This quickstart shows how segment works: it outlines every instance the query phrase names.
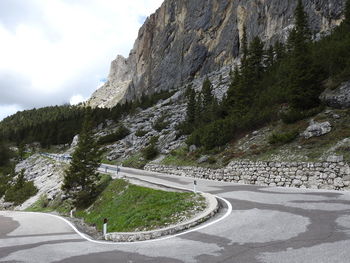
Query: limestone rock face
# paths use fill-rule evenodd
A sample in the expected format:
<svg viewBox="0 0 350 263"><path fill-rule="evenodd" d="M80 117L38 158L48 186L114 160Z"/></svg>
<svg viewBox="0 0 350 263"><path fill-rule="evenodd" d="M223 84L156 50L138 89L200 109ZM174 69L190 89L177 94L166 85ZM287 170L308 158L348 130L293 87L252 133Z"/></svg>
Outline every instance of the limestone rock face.
<svg viewBox="0 0 350 263"><path fill-rule="evenodd" d="M340 87L334 90L327 89L321 94L320 99L329 106L335 108L343 109L346 108L350 108L350 81L341 84Z"/></svg>
<svg viewBox="0 0 350 263"><path fill-rule="evenodd" d="M198 77L201 78L211 72L220 70L224 66L232 65L240 55L240 49L244 26L246 27L249 41L254 37L258 36L269 45L278 40L285 41L294 22L293 15L297 1L271 0L165 0L161 7L149 17L139 31L138 36L127 60L119 55L112 63L108 81L104 86L94 93L88 104L93 107L111 107L122 101L135 99L143 94L148 94L180 87ZM305 8L310 18L310 28L319 36L341 22L345 0L304 0Z"/></svg>
<svg viewBox="0 0 350 263"><path fill-rule="evenodd" d="M21 205L15 208L19 210L23 210L29 207L41 198L42 195L46 195L48 199L52 200L59 194L61 193L61 186L63 181L64 175L64 170L66 167L63 163L59 163L47 158L42 157L38 154L36 154L17 164L16 168L16 172L20 172L23 168L25 171L25 176L28 181L33 181L35 186L38 188L38 193L27 200Z"/></svg>
<svg viewBox="0 0 350 263"><path fill-rule="evenodd" d="M303 134L303 136L307 139L311 138L312 137L316 137L321 136L330 132L331 132L332 128L331 124L328 122L324 122L320 123L312 121L310 124L310 125Z"/></svg>

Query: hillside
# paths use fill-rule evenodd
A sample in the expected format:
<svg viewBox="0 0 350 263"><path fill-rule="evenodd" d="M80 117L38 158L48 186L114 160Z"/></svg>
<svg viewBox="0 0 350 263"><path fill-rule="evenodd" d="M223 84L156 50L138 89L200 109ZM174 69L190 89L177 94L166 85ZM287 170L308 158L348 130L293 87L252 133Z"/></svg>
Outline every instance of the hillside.
<svg viewBox="0 0 350 263"><path fill-rule="evenodd" d="M248 43L258 36L263 41L266 49L278 41L285 42L288 37L289 31L294 27L294 11L298 1L272 0L261 1L257 0L252 1L238 0L233 1L221 0L166 0L158 10L148 18L141 28L128 58L118 57L112 63L107 83L93 94L87 105L94 107L113 107L120 101L132 100L145 94L149 95L164 90L176 89L197 78L201 78L210 73L219 70L223 67L232 65L238 61L242 54L244 26L246 30ZM309 26L315 38L319 38L341 23L345 0L304 0L305 10L309 18Z"/></svg>
<svg viewBox="0 0 350 263"><path fill-rule="evenodd" d="M184 1L175 2L167 0L158 11L147 20L141 30L136 46L128 59L123 62L120 57L112 65L109 82L118 82L125 74L130 78L136 74L140 85L132 85L134 94L124 103L113 102L110 108L94 108L92 112L95 137L105 150L104 162L121 163L127 166L142 167L153 159L166 164L187 165L224 166L234 159L306 161L322 160L333 154L341 154L348 161L347 149L350 66L349 0L345 9L345 1L305 1L297 7L293 4L287 5L285 1L252 1L248 3L219 1L210 2ZM50 148L54 151L70 153L69 144L79 132L86 108L80 107L59 106L21 112L7 118L0 123L1 137L13 144L27 144L27 149ZM189 58L180 63L170 62L166 59L178 53L175 48L185 37L194 36L187 39L191 47L199 42L208 44L213 53L207 53L195 74L190 77L183 72L187 63L193 64ZM162 41L167 27L174 28L173 44L169 44L166 54L159 51ZM140 57L135 67L143 63L145 72L120 71L120 67L135 59L136 53ZM147 82L152 74L166 77L162 80L175 84L170 87ZM155 53L147 54L153 63L145 59L145 38L148 33L153 36L149 50ZM311 138L306 138L303 134L306 130L314 128L312 120L316 121L316 130ZM156 62L160 54L169 67L162 67ZM202 38L191 32L197 27L202 27ZM222 53L218 47L238 51L234 54ZM215 35L217 26L231 33L226 35L222 33ZM176 73L180 71L185 74L177 81L178 77L162 69ZM180 30L184 22L191 33L187 34ZM217 64L214 56L218 52L223 55ZM195 12L203 3L211 7L200 9L205 11ZM195 14L191 19L185 15L191 9ZM189 52L188 56L198 60L198 54ZM242 15L237 10L247 10L242 23ZM206 39L210 31L214 34L211 40ZM160 70L146 68L152 64ZM117 91L119 87L113 86L111 91ZM255 15L264 13L260 20ZM323 124L327 132L323 133Z"/></svg>

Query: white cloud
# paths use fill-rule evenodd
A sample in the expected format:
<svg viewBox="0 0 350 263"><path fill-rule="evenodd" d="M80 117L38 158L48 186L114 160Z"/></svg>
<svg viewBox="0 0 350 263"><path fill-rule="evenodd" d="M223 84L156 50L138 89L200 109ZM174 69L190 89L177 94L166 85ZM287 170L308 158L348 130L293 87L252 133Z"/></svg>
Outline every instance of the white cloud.
<svg viewBox="0 0 350 263"><path fill-rule="evenodd" d="M70 104L72 105L76 105L87 100L87 99L82 96L83 95L77 94L79 95L75 95L70 98Z"/></svg>
<svg viewBox="0 0 350 263"><path fill-rule="evenodd" d="M6 117L15 113L20 110L23 110L17 105L0 105L0 121L4 119Z"/></svg>
<svg viewBox="0 0 350 263"><path fill-rule="evenodd" d="M100 85L101 79L105 78L108 74L110 62L119 54L127 56L137 36L138 30L146 16L155 11L161 4L163 0L134 0L130 1L120 0L26 0L24 6L20 0L0 0L0 10L9 10L10 14L0 11L0 42L2 46L0 50L0 105L17 104L21 107L26 108L65 103L77 94L86 99ZM23 80L20 85L10 82L16 79ZM17 91L11 93L10 87L14 87ZM7 79L8 74L11 78Z"/></svg>

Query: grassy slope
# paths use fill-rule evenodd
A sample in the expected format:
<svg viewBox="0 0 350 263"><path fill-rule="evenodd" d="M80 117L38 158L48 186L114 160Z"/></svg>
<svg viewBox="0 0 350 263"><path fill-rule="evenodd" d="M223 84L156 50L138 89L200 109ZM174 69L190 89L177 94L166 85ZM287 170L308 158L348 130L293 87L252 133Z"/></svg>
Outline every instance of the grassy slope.
<svg viewBox="0 0 350 263"><path fill-rule="evenodd" d="M110 184L91 207L87 210L76 212L77 216L84 218L85 222L96 225L98 229L101 229L104 217L109 219L108 228L108 232L118 232L141 231L154 229L172 224L192 215L199 210L203 210L205 206L205 202L202 197L198 197L191 193L186 193L168 192L132 185L122 180L113 180Z"/></svg>
<svg viewBox="0 0 350 263"><path fill-rule="evenodd" d="M296 131L301 134L309 125L311 119L302 120L292 124L285 124L280 121L271 124L259 130L257 134L250 133L244 134L224 147L217 148L209 152L205 152L200 149L190 154L186 148L180 148L172 152L161 161L161 164L179 166L198 166L216 168L226 166L230 161L239 160L264 161L284 161L288 162L301 161L308 161L315 162L324 160L330 155L336 154L343 155L345 161L350 162L350 147L349 143L341 144L343 140L350 137L350 109L341 110L333 109L330 112L326 110L312 117L317 122L322 122L329 121L332 126L332 131L325 135L308 139L299 136L290 143L270 144L269 139L272 134L281 134ZM197 160L204 154L211 157L212 163L207 163L198 164ZM339 119L332 117L338 114Z"/></svg>

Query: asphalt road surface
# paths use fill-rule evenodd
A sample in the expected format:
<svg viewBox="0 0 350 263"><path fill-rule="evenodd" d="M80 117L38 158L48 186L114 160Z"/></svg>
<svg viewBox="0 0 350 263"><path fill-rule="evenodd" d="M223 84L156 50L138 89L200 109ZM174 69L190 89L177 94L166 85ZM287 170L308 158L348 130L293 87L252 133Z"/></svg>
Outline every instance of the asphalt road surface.
<svg viewBox="0 0 350 263"><path fill-rule="evenodd" d="M109 243L98 243L87 240L72 229L65 221L51 215L5 211L0 213L0 262L31 262L35 263L64 262L102 263L107 262L157 262L161 263L194 262L212 263L219 262L258 262L289 263L293 262L342 263L350 262L350 193L346 192L302 190L270 187L270 188L202 180L198 180L198 190L212 193L227 200L232 206L232 212L226 204L219 215L202 228L178 236L156 241L123 244ZM192 189L193 179L173 176L156 176L148 173L122 168L120 174L127 173L132 176L159 183Z"/></svg>

